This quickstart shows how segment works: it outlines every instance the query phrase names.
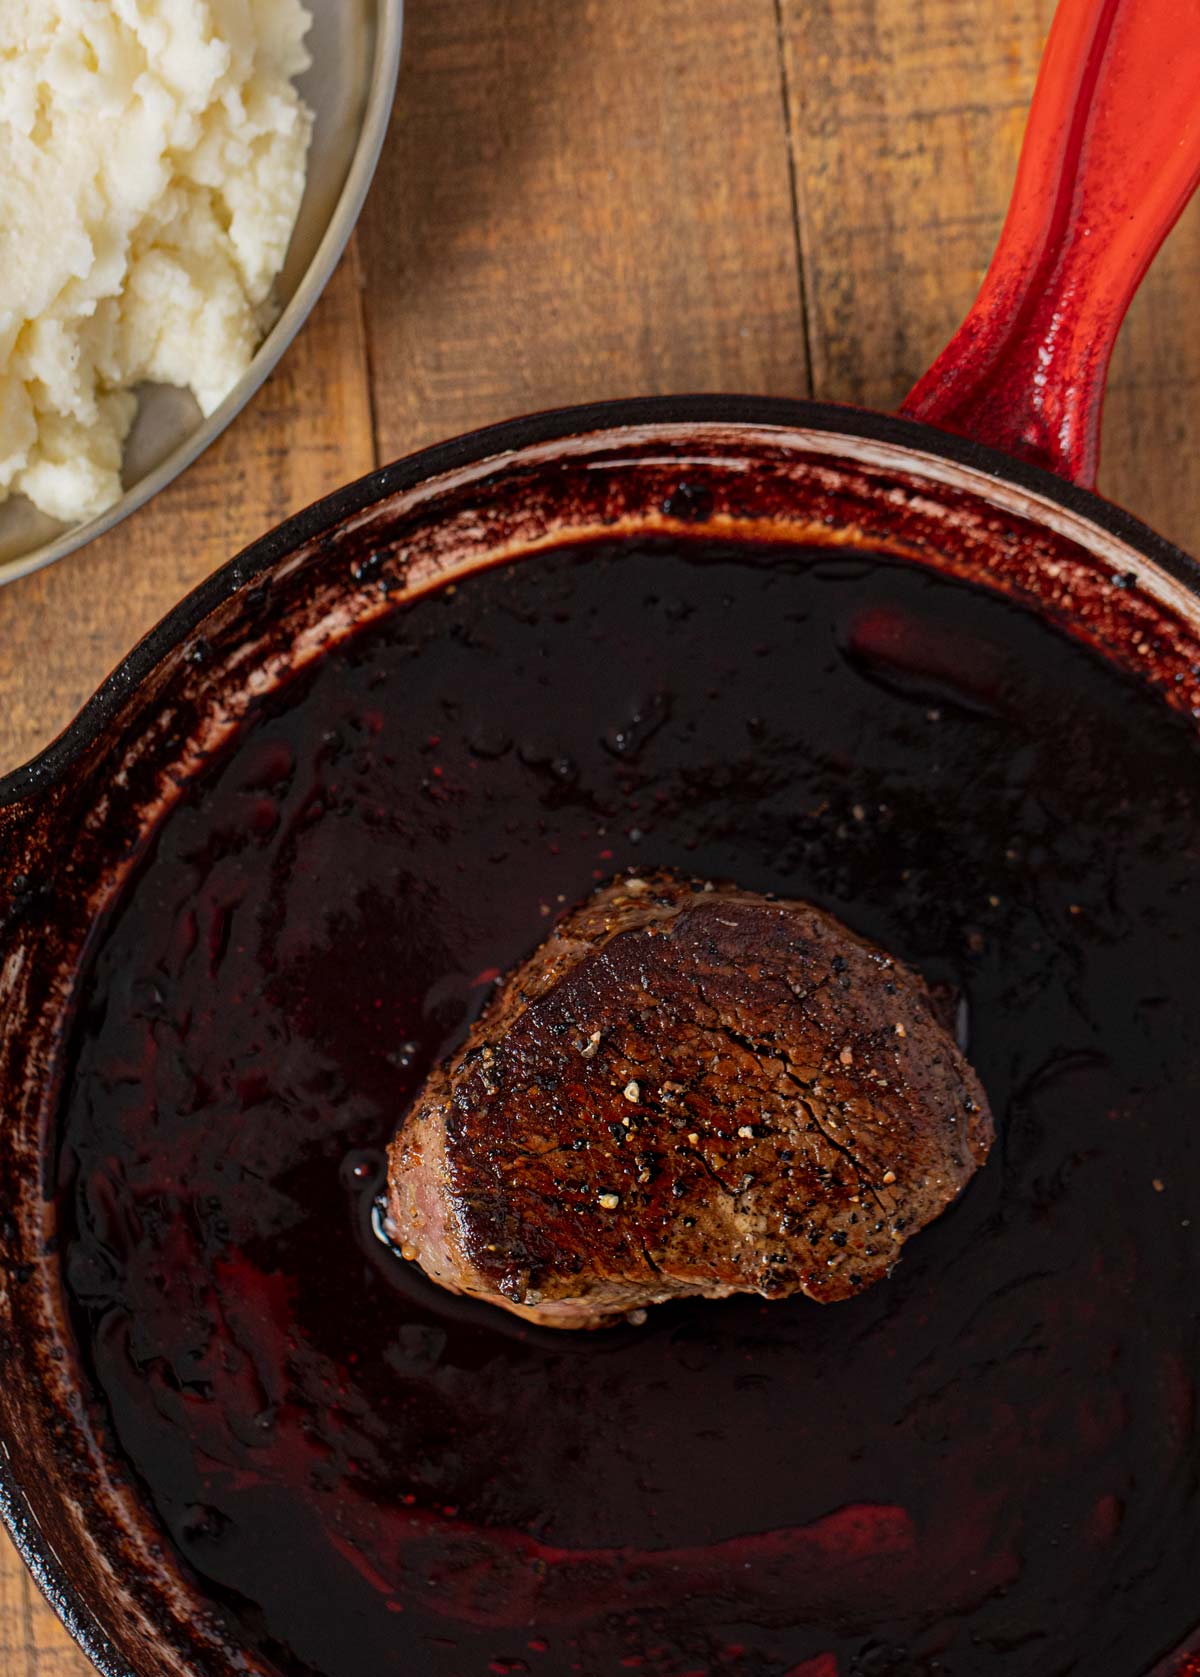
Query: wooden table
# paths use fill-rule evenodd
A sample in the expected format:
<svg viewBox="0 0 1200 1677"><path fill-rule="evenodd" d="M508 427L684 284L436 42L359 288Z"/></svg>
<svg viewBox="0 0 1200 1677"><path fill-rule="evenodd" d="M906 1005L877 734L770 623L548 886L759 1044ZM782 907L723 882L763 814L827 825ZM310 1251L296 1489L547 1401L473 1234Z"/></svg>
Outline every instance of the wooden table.
<svg viewBox="0 0 1200 1677"><path fill-rule="evenodd" d="M38 749L64 724L119 657L194 583L273 523L344 481L429 442L528 409L639 392L718 390L794 394L893 407L957 324L975 290L1000 228L1051 0L563 0L410 0L406 57L391 135L355 242L305 331L249 411L183 479L120 529L63 563L0 592L0 773ZM1200 210L1176 230L1135 305L1118 349L1106 425L1102 489L1189 549L1200 547ZM88 1668L0 1538L0 1671L7 1677L82 1677Z"/></svg>

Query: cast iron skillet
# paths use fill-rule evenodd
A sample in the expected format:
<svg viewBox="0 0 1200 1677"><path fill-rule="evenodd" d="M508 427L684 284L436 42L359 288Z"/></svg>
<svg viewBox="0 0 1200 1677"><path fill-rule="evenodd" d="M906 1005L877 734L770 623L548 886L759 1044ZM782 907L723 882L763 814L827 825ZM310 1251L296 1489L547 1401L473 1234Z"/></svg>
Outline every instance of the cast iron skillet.
<svg viewBox="0 0 1200 1677"><path fill-rule="evenodd" d="M115 1677L225 1671L219 1627L163 1555L158 1534L120 1469L102 1457L83 1412L57 1266L53 1176L58 1051L69 1021L73 982L87 934L125 875L139 839L186 775L235 727L248 705L347 631L454 575L587 537L653 533L863 547L1006 594L1154 686L1182 713L1200 717L1200 568L1178 550L1092 493L1103 383L1115 334L1138 281L1200 175L1200 7L1195 0L1061 0L1039 82L1010 215L992 268L965 325L895 418L811 404L722 397L631 402L546 415L487 430L379 471L288 522L217 573L144 640L55 744L0 785L0 1085L6 1120L0 1144L0 1511L37 1580L98 1669Z"/></svg>

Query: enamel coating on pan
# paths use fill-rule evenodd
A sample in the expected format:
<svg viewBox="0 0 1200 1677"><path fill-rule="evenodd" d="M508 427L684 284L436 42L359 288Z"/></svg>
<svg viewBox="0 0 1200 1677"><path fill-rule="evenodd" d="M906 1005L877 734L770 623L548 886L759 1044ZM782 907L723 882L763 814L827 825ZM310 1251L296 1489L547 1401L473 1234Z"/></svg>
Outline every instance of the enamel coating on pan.
<svg viewBox="0 0 1200 1677"><path fill-rule="evenodd" d="M71 1019L75 976L91 931L123 879L141 836L253 701L349 631L458 574L599 533L664 532L679 540L747 537L887 552L934 571L964 577L1029 605L1160 691L1171 706L1200 716L1200 569L1134 521L1059 479L911 423L798 404L695 398L553 414L480 434L371 476L276 531L211 579L140 645L63 738L0 787L0 1203L5 1207L0 1262L0 1355L17 1376L0 1385L0 1496L9 1528L46 1593L106 1677L214 1677L252 1669L169 1556L136 1491L101 1447L74 1361L54 1246L53 1155L58 1050Z"/></svg>

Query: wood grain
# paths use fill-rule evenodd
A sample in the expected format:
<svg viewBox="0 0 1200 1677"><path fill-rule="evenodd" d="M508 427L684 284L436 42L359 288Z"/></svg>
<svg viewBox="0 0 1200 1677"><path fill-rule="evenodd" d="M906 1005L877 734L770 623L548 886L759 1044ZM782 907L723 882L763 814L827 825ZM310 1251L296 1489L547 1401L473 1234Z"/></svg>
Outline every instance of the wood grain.
<svg viewBox="0 0 1200 1677"><path fill-rule="evenodd" d="M893 410L958 325L977 288L1003 220L1051 0L926 0L915 9L908 0L781 0L788 99L795 153L814 393L828 399Z"/></svg>
<svg viewBox="0 0 1200 1677"><path fill-rule="evenodd" d="M41 1597L31 1578L5 1539L0 1539L0 1672L5 1677L86 1677L92 1670L60 1622Z"/></svg>
<svg viewBox="0 0 1200 1677"><path fill-rule="evenodd" d="M1128 508L1191 554L1200 554L1200 314L1195 301L1200 294L1200 202L1192 204L1164 246L1132 306L1116 350L1106 406L1099 485L1101 492Z"/></svg>
<svg viewBox="0 0 1200 1677"><path fill-rule="evenodd" d="M380 449L385 458L520 411L641 392L740 389L802 395L808 390L774 0L458 0L413 7L396 119L376 190L390 213L368 217L363 233L367 317Z"/></svg>
<svg viewBox="0 0 1200 1677"><path fill-rule="evenodd" d="M1000 228L1051 0L452 0L409 0L406 58L392 131L357 240L312 320L265 390L228 435L167 494L89 551L0 593L0 773L47 741L130 645L195 581L279 518L381 459L518 411L632 392L717 388L818 396L892 407L956 326L975 290ZM1177 229L1133 309L1115 364L1102 478L1105 489L1187 547L1200 547L1200 208ZM0 1539L0 1672L5 1677L83 1677L87 1667Z"/></svg>

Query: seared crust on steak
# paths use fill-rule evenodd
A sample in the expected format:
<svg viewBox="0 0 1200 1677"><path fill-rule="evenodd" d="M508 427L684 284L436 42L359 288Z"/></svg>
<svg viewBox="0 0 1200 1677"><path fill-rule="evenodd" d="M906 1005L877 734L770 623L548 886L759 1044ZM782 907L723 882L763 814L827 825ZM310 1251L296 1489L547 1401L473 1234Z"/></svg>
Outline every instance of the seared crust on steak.
<svg viewBox="0 0 1200 1677"><path fill-rule="evenodd" d="M904 1241L945 1210L986 1157L994 1132L980 1082L936 1016L923 980L813 905L656 875L618 880L569 913L535 954L507 979L457 1055L431 1077L391 1143L387 1222L392 1239L437 1282L552 1326L589 1326L672 1297L756 1292L771 1299L799 1292L823 1302L845 1299L890 1273Z"/></svg>

